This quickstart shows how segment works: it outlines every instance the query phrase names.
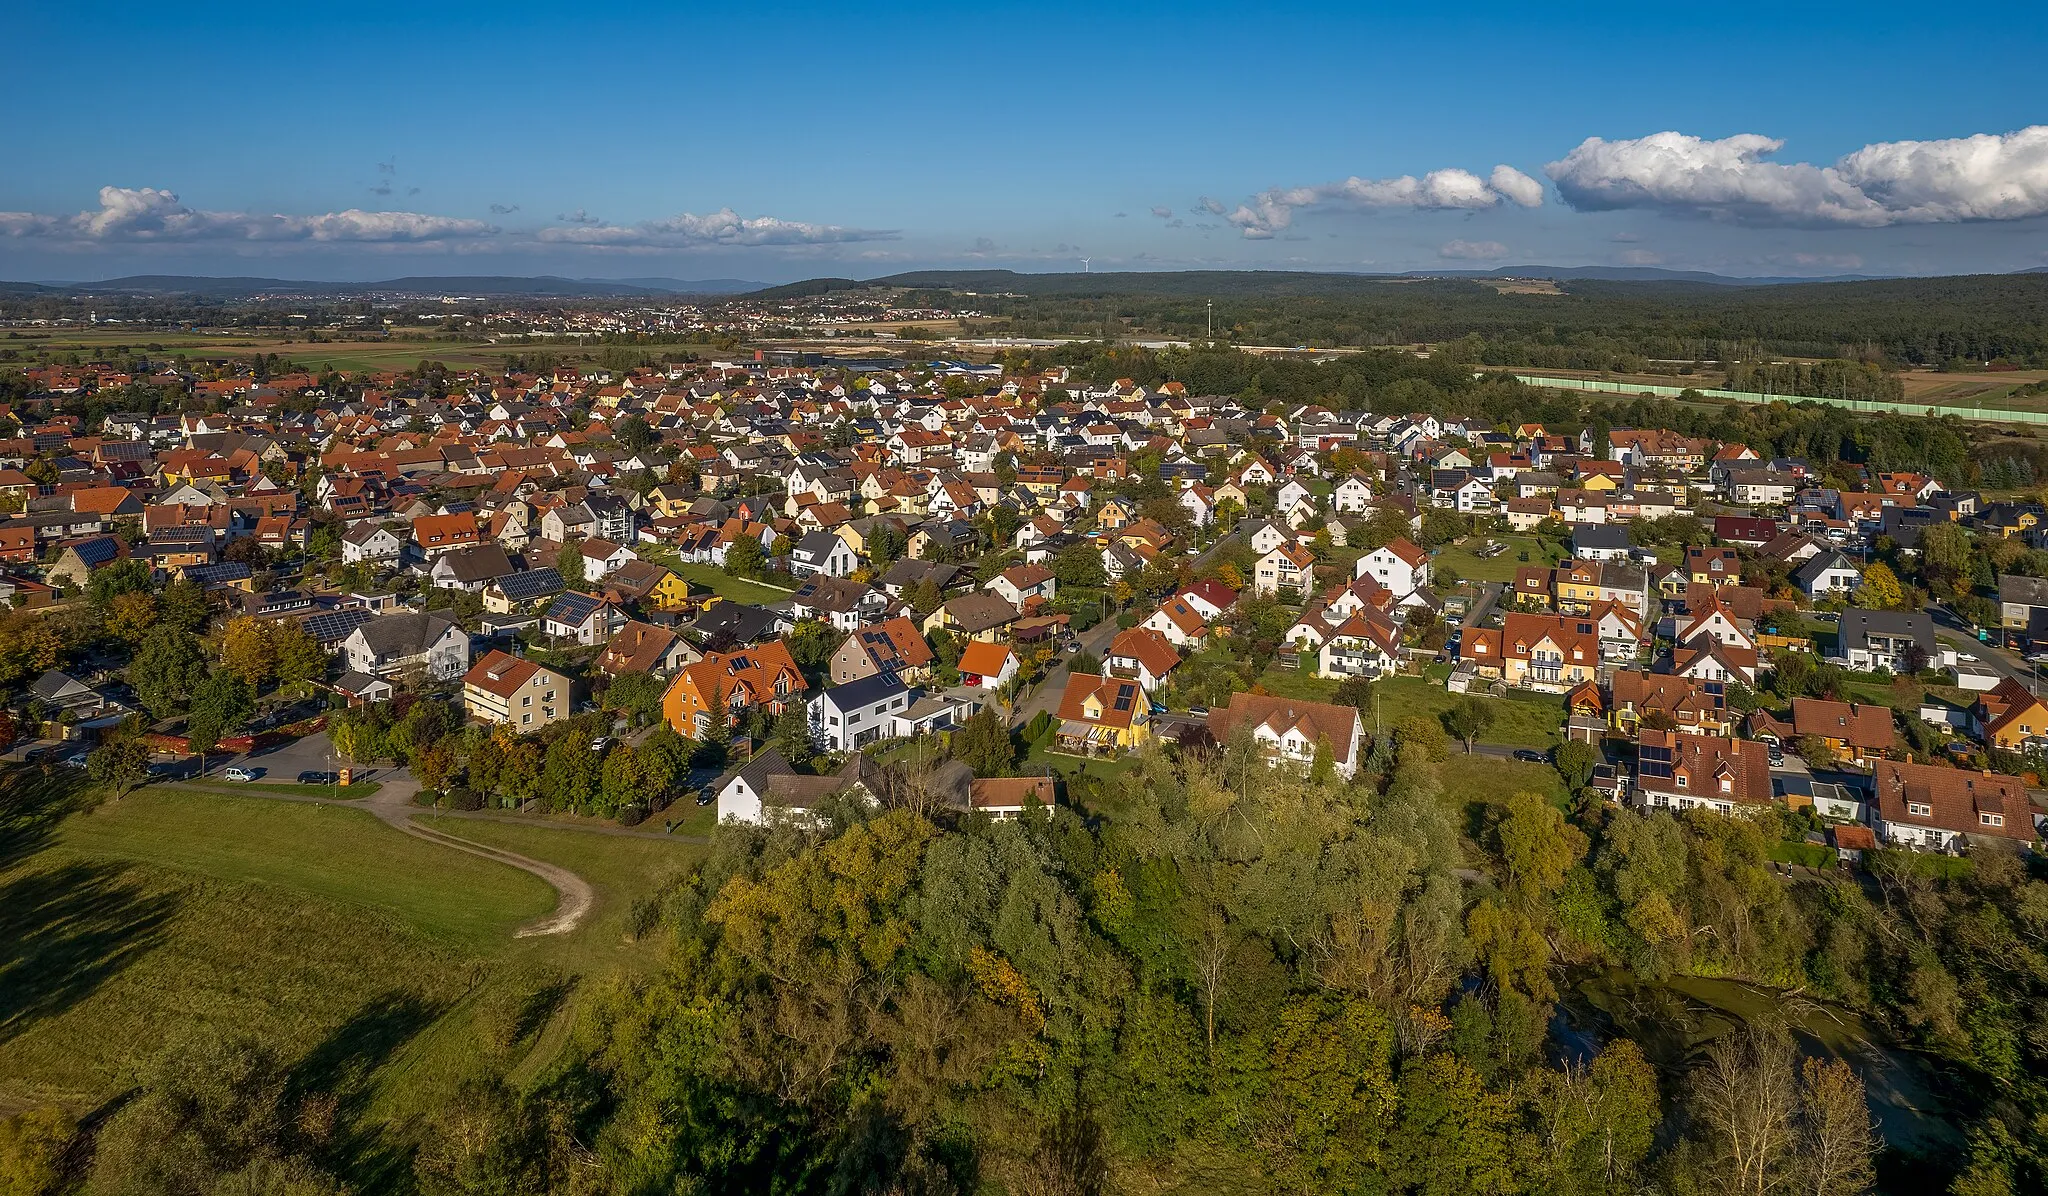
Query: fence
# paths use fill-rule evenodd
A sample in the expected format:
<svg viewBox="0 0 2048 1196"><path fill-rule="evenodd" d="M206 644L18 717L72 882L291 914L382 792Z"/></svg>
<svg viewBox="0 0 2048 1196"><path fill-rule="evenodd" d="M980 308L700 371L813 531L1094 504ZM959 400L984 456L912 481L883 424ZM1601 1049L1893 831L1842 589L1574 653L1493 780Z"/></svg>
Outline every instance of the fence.
<svg viewBox="0 0 2048 1196"><path fill-rule="evenodd" d="M1816 402L1860 411L1921 416L1951 416L1972 421L2048 425L2048 411L2021 411L1837 398L1818 396L1786 395L1704 388L1687 388L1580 378L1570 378L1514 373L1513 377L1531 386L1636 396L1645 394L1667 398L1677 398L1689 392L1700 397L1755 403L1788 402Z"/></svg>

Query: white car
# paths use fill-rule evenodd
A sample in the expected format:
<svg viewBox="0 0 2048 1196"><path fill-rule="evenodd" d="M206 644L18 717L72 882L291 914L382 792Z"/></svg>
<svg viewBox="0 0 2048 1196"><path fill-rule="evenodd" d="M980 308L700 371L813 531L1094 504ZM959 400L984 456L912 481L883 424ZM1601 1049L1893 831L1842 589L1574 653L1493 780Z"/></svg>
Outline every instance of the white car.
<svg viewBox="0 0 2048 1196"><path fill-rule="evenodd" d="M232 782L251 782L255 780L255 774L240 767L232 766L224 770L222 775L225 780Z"/></svg>

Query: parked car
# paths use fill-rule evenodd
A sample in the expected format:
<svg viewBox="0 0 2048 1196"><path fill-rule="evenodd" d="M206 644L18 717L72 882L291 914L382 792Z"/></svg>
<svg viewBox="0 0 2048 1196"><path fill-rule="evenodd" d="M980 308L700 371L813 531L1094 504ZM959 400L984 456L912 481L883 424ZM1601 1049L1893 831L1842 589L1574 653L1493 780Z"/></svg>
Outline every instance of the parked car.
<svg viewBox="0 0 2048 1196"><path fill-rule="evenodd" d="M1774 746L1769 746L1767 755L1770 766L1775 767L1782 767L1785 763L1785 756L1781 748Z"/></svg>
<svg viewBox="0 0 2048 1196"><path fill-rule="evenodd" d="M297 779L298 783L312 785L332 785L338 783L338 774L333 772L317 770L308 770L300 773Z"/></svg>
<svg viewBox="0 0 2048 1196"><path fill-rule="evenodd" d="M254 773L238 766L231 766L224 770L223 775L224 779L231 782L253 782L256 778Z"/></svg>
<svg viewBox="0 0 2048 1196"><path fill-rule="evenodd" d="M1546 763L1548 758L1545 753L1531 749L1518 749L1513 752L1513 758L1518 761L1533 763Z"/></svg>
<svg viewBox="0 0 2048 1196"><path fill-rule="evenodd" d="M68 766L82 769L87 767L88 763L87 753L79 752L65 759L64 763Z"/></svg>
<svg viewBox="0 0 2048 1196"><path fill-rule="evenodd" d="M613 741L610 736L600 736L593 739L590 745L591 752L602 752L610 746Z"/></svg>

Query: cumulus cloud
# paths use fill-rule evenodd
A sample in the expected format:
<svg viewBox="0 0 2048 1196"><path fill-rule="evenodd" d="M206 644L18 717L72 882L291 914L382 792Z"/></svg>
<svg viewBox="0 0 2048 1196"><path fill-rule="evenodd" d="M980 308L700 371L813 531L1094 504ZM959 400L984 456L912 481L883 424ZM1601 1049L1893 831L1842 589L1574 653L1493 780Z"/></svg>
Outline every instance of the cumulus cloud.
<svg viewBox="0 0 2048 1196"><path fill-rule="evenodd" d="M1543 194L1540 182L1508 165L1499 165L1486 180L1464 169L1440 169L1423 175L1374 180L1352 177L1343 181L1303 187L1269 189L1234 207L1204 196L1199 207L1239 228L1246 238L1265 239L1290 226L1295 210L1327 206L1362 208L1403 208L1421 210L1484 210L1508 203L1523 207L1541 206Z"/></svg>
<svg viewBox="0 0 2048 1196"><path fill-rule="evenodd" d="M1578 210L1660 209L1750 224L1814 227L1883 227L1888 225L2013 220L2048 214L2048 124L2005 134L1981 134L1956 139L1875 143L1825 165L1770 160L1785 144L1777 138L1745 133L1713 141L1671 131L1619 141L1590 138L1545 169L1567 203Z"/></svg>
<svg viewBox="0 0 2048 1196"><path fill-rule="evenodd" d="M1473 241L1454 239L1441 246L1438 251L1439 256L1446 259L1483 261L1500 259L1509 255L1508 247L1497 241Z"/></svg>
<svg viewBox="0 0 2048 1196"><path fill-rule="evenodd" d="M1173 209L1167 206L1160 205L1158 206L1153 206L1150 210L1151 215L1162 220L1171 220L1174 216Z"/></svg>
<svg viewBox="0 0 2048 1196"><path fill-rule="evenodd" d="M370 212L357 209L307 216L207 211L185 206L173 192L155 188L125 188L109 186L99 190L100 208L68 216L0 211L0 235L89 243L229 241L320 242L419 242L476 238L498 233L498 228L485 222L405 212Z"/></svg>
<svg viewBox="0 0 2048 1196"><path fill-rule="evenodd" d="M729 207L706 215L684 213L673 217L627 225L613 225L587 218L574 227L541 228L535 235L542 242L628 248L693 248L707 246L773 246L829 244L898 239L897 231L862 229L788 221L768 216L742 217Z"/></svg>

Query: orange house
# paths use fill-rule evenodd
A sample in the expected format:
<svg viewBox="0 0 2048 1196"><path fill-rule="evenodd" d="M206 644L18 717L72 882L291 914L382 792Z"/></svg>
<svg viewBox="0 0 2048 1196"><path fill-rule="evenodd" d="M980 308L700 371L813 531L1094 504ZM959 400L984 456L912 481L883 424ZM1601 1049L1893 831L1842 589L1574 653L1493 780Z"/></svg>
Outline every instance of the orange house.
<svg viewBox="0 0 2048 1196"><path fill-rule="evenodd" d="M780 715L788 698L802 693L806 684L785 643L778 641L739 649L729 653L708 655L702 660L682 668L663 696L663 716L680 735L704 741L731 728L740 714L761 706ZM725 706L725 718L715 722L711 712L715 705Z"/></svg>

